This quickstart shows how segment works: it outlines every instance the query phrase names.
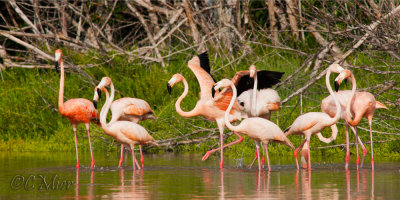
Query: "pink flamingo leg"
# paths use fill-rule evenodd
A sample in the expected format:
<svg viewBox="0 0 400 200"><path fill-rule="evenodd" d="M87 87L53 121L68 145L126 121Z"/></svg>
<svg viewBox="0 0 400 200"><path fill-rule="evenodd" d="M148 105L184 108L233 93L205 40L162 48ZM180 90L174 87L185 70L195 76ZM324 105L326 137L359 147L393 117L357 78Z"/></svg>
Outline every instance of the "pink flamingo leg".
<svg viewBox="0 0 400 200"><path fill-rule="evenodd" d="M225 148L232 145L237 143L241 143L243 141L243 137L239 134L235 132L233 133L239 137L239 139L238 140L230 143L223 146L222 148ZM221 147L214 149L209 151L203 156L202 161L206 160L211 154L221 149Z"/></svg>
<svg viewBox="0 0 400 200"><path fill-rule="evenodd" d="M256 149L258 157L258 161L259 171L261 171L261 166L260 157L259 150L259 146L260 145L256 144Z"/></svg>
<svg viewBox="0 0 400 200"><path fill-rule="evenodd" d="M220 169L223 169L223 147L224 149L223 144L223 132L224 131L220 132L220 145L221 149L220 150L220 159L221 157L220 164Z"/></svg>
<svg viewBox="0 0 400 200"><path fill-rule="evenodd" d="M73 125L73 129L75 138L76 155L77 162L76 167L78 170L79 168L79 161L78 148L77 137L76 128L76 124L71 124Z"/></svg>
<svg viewBox="0 0 400 200"><path fill-rule="evenodd" d="M359 157L358 146L357 137L358 139L358 134L357 127L355 127L356 133L356 151L357 159L356 160L357 170L359 170Z"/></svg>
<svg viewBox="0 0 400 200"><path fill-rule="evenodd" d="M265 160L264 150L261 152L263 152L262 159L262 167L264 170Z"/></svg>
<svg viewBox="0 0 400 200"><path fill-rule="evenodd" d="M349 139L348 126L349 126L346 122L346 150L345 165L345 169L348 170L349 161L350 157L349 143Z"/></svg>
<svg viewBox="0 0 400 200"><path fill-rule="evenodd" d="M308 149L309 147L308 152L308 163L309 167L308 165L308 170L311 171L311 163L310 159L311 161L310 150L310 139L308 138L307 137Z"/></svg>
<svg viewBox="0 0 400 200"><path fill-rule="evenodd" d="M271 171L269 158L268 151L268 144L266 144L264 145L265 151L265 153L267 157L268 171L270 172Z"/></svg>
<svg viewBox="0 0 400 200"><path fill-rule="evenodd" d="M123 157L124 147L122 143L121 145L121 155L119 163L119 166L117 167L121 168L123 161Z"/></svg>
<svg viewBox="0 0 400 200"><path fill-rule="evenodd" d="M139 148L141 156L141 163L142 169L144 166L144 159L142 151L142 147L143 146L139 145Z"/></svg>
<svg viewBox="0 0 400 200"><path fill-rule="evenodd" d="M257 154L258 156L257 152L255 152L255 156L252 162L249 167L249 168L253 168L252 167L254 163L257 158Z"/></svg>
<svg viewBox="0 0 400 200"><path fill-rule="evenodd" d="M363 156L361 162L360 168L364 167L363 166L364 161L365 157L367 154L367 150L360 138L359 136L356 136L356 132L355 128L351 126L350 127L353 133L356 137L358 142L359 143L361 147L363 152Z"/></svg>
<svg viewBox="0 0 400 200"><path fill-rule="evenodd" d="M372 131L372 119L369 117L368 119L370 131L370 137L371 153L371 162L372 170L374 170L374 161L373 150L373 146Z"/></svg>
<svg viewBox="0 0 400 200"><path fill-rule="evenodd" d="M90 137L89 124L87 124L85 123L86 128L87 130L89 143L91 156L91 169L93 169L95 164L95 162L92 149L91 141Z"/></svg>
<svg viewBox="0 0 400 200"><path fill-rule="evenodd" d="M138 163L134 154L134 146L132 146L131 149L132 149L131 154L132 152L133 166L133 170L136 170L135 165L135 163L137 167L140 171L141 168Z"/></svg>
<svg viewBox="0 0 400 200"><path fill-rule="evenodd" d="M294 157L296 162L297 170L299 170L299 166L297 158L297 154L300 148L302 148L307 140L306 138L299 146L299 147L295 149L294 153Z"/></svg>

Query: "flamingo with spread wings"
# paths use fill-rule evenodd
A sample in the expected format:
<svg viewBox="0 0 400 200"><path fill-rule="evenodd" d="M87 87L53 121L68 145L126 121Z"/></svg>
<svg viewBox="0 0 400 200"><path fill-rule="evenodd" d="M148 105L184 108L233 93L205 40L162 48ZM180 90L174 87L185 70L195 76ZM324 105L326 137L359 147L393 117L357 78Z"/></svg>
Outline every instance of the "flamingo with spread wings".
<svg viewBox="0 0 400 200"><path fill-rule="evenodd" d="M141 99L128 97L124 97L112 102L111 107L112 118L109 124L118 121L130 121L136 123L143 121L147 119L151 119L155 120L154 113L153 111L147 102ZM95 92L93 100L93 104L97 105L97 102L101 95L101 91L103 87L110 86L111 88L111 95L114 96L115 90L113 85L109 86L111 82L100 82L102 83L95 87ZM121 155L119 163L119 168L121 168L123 160L123 150L124 146L121 144ZM141 164L144 168L144 159L141 146L139 144L139 148L141 156Z"/></svg>
<svg viewBox="0 0 400 200"><path fill-rule="evenodd" d="M352 83L352 90L345 90L337 92L336 95L339 101L341 110L341 119L344 119L346 122L346 149L345 168L348 169L348 165L350 157L349 149L349 145L348 126L350 126L356 138L357 156L356 164L358 169L359 162L358 149L358 144L359 142L363 151L363 155L360 167L362 168L363 164L367 151L359 137L358 138L357 126L362 118L363 117L367 118L368 120L370 130L371 152L371 161L372 169L374 169L373 149L372 136L372 120L374 113L375 109L380 109L384 108L387 109L387 107L375 99L375 98L371 93L367 92L356 92L356 82L355 78L353 74L350 70L343 70L338 76L335 80L335 86L336 92L339 88L339 87L343 80L350 78ZM321 107L322 112L329 114L327 115L334 116L336 113L336 106L333 99L332 95L331 95L322 100ZM351 116L354 116L354 119L351 119Z"/></svg>
<svg viewBox="0 0 400 200"><path fill-rule="evenodd" d="M187 81L181 74L174 74L168 83L168 91L171 92L171 88L176 84L182 81L185 87L183 94L178 99L175 104L176 111L180 115L187 118L197 116L202 116L211 121L216 121L220 132L220 145L223 146L223 134L225 126L224 119L225 110L226 110L232 97L232 92L228 91L222 92L217 92L216 97L213 99L212 92L212 88L215 82L214 81L210 74L209 62L207 53L203 53L192 58L188 63L189 68L193 71L200 85L201 90L200 93L200 100L198 100L194 109L187 112L182 110L180 105L182 101L186 96L188 94L189 88ZM241 119L241 113L238 105L235 103L229 115L229 121L235 121ZM229 146L241 142L244 138L239 134L235 133L239 138L238 140L230 143L224 146ZM209 150L203 158L203 160L207 159L210 154L218 150ZM221 155L220 168L223 169L223 149L221 149Z"/></svg>
<svg viewBox="0 0 400 200"><path fill-rule="evenodd" d="M58 48L55 53L55 58L56 62L55 65L56 69L61 68L60 87L59 91L58 106L60 114L68 119L72 123L75 139L76 157L77 161L76 168L78 169L80 164L79 161L78 149L76 128L79 123L84 123L87 131L89 142L92 162L91 160L91 168L94 169L95 161L93 155L90 136L89 125L90 121L92 121L99 125L99 120L98 113L96 109L94 104L89 100L82 98L77 98L71 99L65 102L64 101L64 81L65 77L64 72L64 63L62 57L62 51Z"/></svg>

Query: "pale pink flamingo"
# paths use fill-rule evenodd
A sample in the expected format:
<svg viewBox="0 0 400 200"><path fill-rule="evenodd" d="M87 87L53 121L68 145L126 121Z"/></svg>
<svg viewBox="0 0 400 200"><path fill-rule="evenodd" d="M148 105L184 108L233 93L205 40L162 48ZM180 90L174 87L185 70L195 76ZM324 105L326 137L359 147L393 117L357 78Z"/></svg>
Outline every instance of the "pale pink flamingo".
<svg viewBox="0 0 400 200"><path fill-rule="evenodd" d="M373 149L372 136L372 120L375 109L387 108L386 106L379 102L375 100L375 97L371 93L365 92L356 92L356 82L355 78L353 74L350 70L343 70L338 76L335 80L335 86L337 91L342 81L350 77L352 84L352 90L346 90L337 92L336 95L338 97L340 105L342 112L340 117L346 121L346 149L345 168L348 169L348 165L350 157L349 149L349 145L348 126L350 125L351 128L356 137L357 157L356 163L358 168L359 163L358 148L358 144L359 142L363 151L363 155L361 163L362 168L367 151L365 147L362 142L358 136L357 127L362 117L364 117L368 119L369 126L370 130L371 150L371 161L372 169L374 169ZM332 96L331 95L323 99L321 106L321 110L331 116L336 115L336 106L333 102ZM351 116L354 116L354 119L351 119Z"/></svg>
<svg viewBox="0 0 400 200"><path fill-rule="evenodd" d="M296 162L297 170L299 167L297 157L297 153L300 148L307 142L306 147L307 151L301 151L307 153L308 161L308 169L311 170L310 153L309 147L310 145L310 139L313 134L317 134L321 141L322 136L320 132L327 127L331 126L331 127L335 125L339 119L341 112L341 110L339 106L339 102L330 85L329 80L331 72L340 73L344 69L338 65L334 64L328 67L326 74L326 86L329 92L333 97L335 103L337 107L336 114L332 119L328 114L320 112L311 112L303 114L296 118L292 125L287 129L285 131L285 135L288 136L292 134L302 135L302 134L306 136L306 138L298 148L294 151L294 155ZM336 133L332 127L333 132L331 137L335 138L337 133L337 128Z"/></svg>
<svg viewBox="0 0 400 200"><path fill-rule="evenodd" d="M93 169L95 164L95 160L94 160L90 137L89 125L90 121L94 121L95 123L99 124L98 113L95 107L91 101L83 98L79 98L71 99L65 102L64 101L64 81L65 77L64 72L64 65L62 57L62 51L58 48L55 53L56 69L61 68L60 87L59 92L58 105L60 114L68 119L72 124L75 137L76 156L77 160L76 168L79 168L79 162L78 149L76 128L79 123L84 123L86 127L87 132L89 141L91 156L91 168Z"/></svg>
<svg viewBox="0 0 400 200"><path fill-rule="evenodd" d="M202 116L211 121L216 121L220 132L220 146L223 147L223 134L225 126L224 117L225 111L227 108L232 97L232 93L230 91L222 92L217 92L215 99L212 94L212 88L214 84L213 79L209 73L209 62L207 53L203 53L198 56L193 57L188 63L189 68L191 69L197 78L201 88L200 95L200 100L198 100L194 109L188 112L182 110L180 105L182 101L186 96L188 94L189 88L187 81L181 74L174 74L168 83L168 91L171 92L171 89L176 83L183 82L185 88L183 94L178 99L175 104L176 111L180 115L187 118L197 116ZM229 116L231 121L235 121L241 118L241 113L238 105L235 103L234 107ZM241 142L244 138L239 134L235 133L239 138L239 140L230 143L225 146L229 146ZM208 151L204 156L202 160L207 159L217 149ZM221 156L220 167L222 170L223 164L223 149L221 149Z"/></svg>
<svg viewBox="0 0 400 200"><path fill-rule="evenodd" d="M237 93L236 88L232 81L228 79L223 79L215 84L214 87L217 91L220 87L221 88L231 87L233 91L233 96L230 102L229 106L225 112L225 124L231 131L245 134L256 142L256 148L258 159L259 171L261 171L261 166L259 150L259 144L263 143L265 151L267 157L268 169L270 172L270 165L268 153L268 143L272 141L282 143L293 149L295 148L287 138L281 129L277 125L270 121L264 118L256 117L247 118L241 121L240 124L234 126L230 122L229 118L229 114L233 106L236 102Z"/></svg>
<svg viewBox="0 0 400 200"><path fill-rule="evenodd" d="M111 107L112 118L109 124L111 124L116 121L130 121L136 123L147 119L151 119L155 120L154 113L153 111L147 102L141 99L128 97L124 97L112 102ZM110 85L100 85L95 87L95 92L93 102L96 106L98 100L101 95L101 87L105 87ZM123 150L124 146L121 144L121 155L119 163L119 168L121 168L123 160ZM139 148L141 156L141 161L142 169L144 166L144 159L141 146L139 144ZM111 95L114 96L115 90L113 84L111 87Z"/></svg>
<svg viewBox="0 0 400 200"><path fill-rule="evenodd" d="M114 138L118 142L129 147L130 147L132 155L133 163L133 168L135 171L135 163L139 169L141 169L135 157L134 152L134 146L137 145L147 145L145 144L154 145L158 145L151 135L147 132L145 128L135 123L128 121L116 121L112 123L106 123L107 114L111 106L114 96L113 92L110 97L107 89L102 85L111 85L111 88L113 88L113 83L109 77L104 77L99 84L102 91L104 91L106 95L106 101L104 104L100 113L100 118L101 126L106 134Z"/></svg>

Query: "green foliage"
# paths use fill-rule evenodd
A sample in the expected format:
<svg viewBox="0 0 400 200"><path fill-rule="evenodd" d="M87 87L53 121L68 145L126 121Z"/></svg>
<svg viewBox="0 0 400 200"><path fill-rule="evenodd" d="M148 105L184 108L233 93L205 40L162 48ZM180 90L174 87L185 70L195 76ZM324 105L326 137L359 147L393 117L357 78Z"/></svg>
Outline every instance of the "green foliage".
<svg viewBox="0 0 400 200"><path fill-rule="evenodd" d="M4 81L0 83L0 112L2 116L0 120L0 150L17 151L74 151L74 139L71 124L56 111L58 99L59 73L52 69L19 69L15 68L3 71ZM190 91L182 104L183 110L191 110L198 100L199 86L194 75L186 65L192 51L176 55L163 69L159 64L152 63L144 65L137 60L129 61L126 56L115 55L109 65L94 59L98 52L90 52L86 55L74 53L64 50L65 60L78 65L89 64L99 64L91 68L84 68L83 71L93 78L99 80L104 76L110 76L117 90L115 99L123 97L134 97L146 100L157 114L157 121L148 120L140 123L158 140L178 137L200 129L216 128L216 123L208 121L200 117L189 119L183 118L176 113L174 103L183 91L183 84L178 84L173 88L171 96L167 93L166 84L174 73L181 73L188 80ZM303 63L305 58L290 52L257 48L254 49L255 55L266 55L273 52L280 56L266 57L256 63L258 68L285 72L284 79L291 74ZM67 69L65 81L65 98L83 98L92 99L94 86L76 70ZM314 98L303 98L303 112L320 111L320 101L328 95L323 78L303 94ZM234 67L224 60L211 60L213 76L217 80L234 75L235 71L247 69L254 59L250 57ZM283 106L279 112L279 125L283 130L289 126L300 113L299 100L296 96ZM91 124L91 134L94 150L116 150L118 146L98 126ZM254 143L246 137L243 144L235 145L225 150L230 156L235 157L242 155L250 161L254 155ZM375 145L375 155L395 158L399 158L400 144L399 140ZM205 143L175 147L174 151L206 152L211 146L218 147L218 140L210 140ZM300 74L296 83L277 88L282 100L286 97L309 78L309 73ZM382 82L377 75L355 70L356 77L367 77L358 79L357 86L362 89L368 83L378 84ZM343 158L345 154L344 147L318 150L311 150L312 154L337 158ZM293 151L283 145L271 144L269 147L270 157L278 154L291 156ZM84 151L88 150L87 134L83 125L78 125L79 150ZM345 144L344 124L338 124L339 134L333 144ZM368 56L357 54L357 64L370 63L381 64ZM301 143L302 138L298 136L289 136L295 147ZM369 133L360 129L359 133L363 141L369 141ZM311 141L311 147L324 146L324 144L314 137ZM190 138L203 137L210 134L208 130L188 137ZM387 131L384 127L374 125L374 130ZM379 135L379 140L393 138L393 136ZM327 136L331 134L329 127L321 133ZM278 122L277 114L273 114L271 121ZM99 110L104 102L104 98L99 101ZM230 137L226 142L235 141L236 137ZM367 128L365 119L361 126ZM377 114L388 111L376 110ZM157 152L156 147L149 150ZM355 154L355 148L352 148L352 154ZM343 89L350 89L350 84ZM354 135L349 138L354 142ZM218 135L218 130L213 132Z"/></svg>

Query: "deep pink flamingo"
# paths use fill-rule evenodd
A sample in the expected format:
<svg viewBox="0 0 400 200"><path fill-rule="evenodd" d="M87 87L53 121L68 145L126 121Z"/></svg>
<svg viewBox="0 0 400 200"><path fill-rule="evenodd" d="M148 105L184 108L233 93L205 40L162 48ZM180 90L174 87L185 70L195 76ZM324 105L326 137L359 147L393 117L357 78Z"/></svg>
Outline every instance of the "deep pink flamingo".
<svg viewBox="0 0 400 200"><path fill-rule="evenodd" d="M99 125L98 113L95 107L91 101L86 99L80 98L71 99L65 102L63 101L64 95L64 65L62 57L62 51L58 48L55 53L56 66L57 70L60 66L61 70L60 85L58 103L59 111L61 115L67 118L72 124L75 137L76 157L77 161L76 168L79 168L79 162L78 149L76 128L78 123L83 123L85 124L88 136L92 161L91 162L91 168L93 169L95 164L95 160L94 160L90 137L89 125L90 121L93 121Z"/></svg>
<svg viewBox="0 0 400 200"><path fill-rule="evenodd" d="M116 121L130 121L136 123L143 121L147 119L151 119L155 120L154 113L153 111L147 102L141 99L128 97L124 97L119 99L112 102L111 107L112 118L109 124L111 124ZM101 90L105 87L110 85L111 81L109 82L102 82L98 84L95 88L95 92L93 101L96 106L98 100L101 95ZM123 160L123 150L124 146L121 144L121 156L119 162L119 168L121 168ZM141 145L139 145L139 148L141 156L141 161L142 169L144 166L144 157L142 151ZM111 95L114 96L115 90L113 85L111 85Z"/></svg>
<svg viewBox="0 0 400 200"><path fill-rule="evenodd" d="M359 163L358 148L358 143L360 143L363 150L363 155L361 163L362 168L367 151L359 137L358 138L357 126L362 118L363 117L367 118L368 120L370 130L371 152L371 161L372 169L374 169L373 149L372 136L372 120L374 113L375 109L387 108L386 106L379 102L375 100L375 97L371 93L367 92L356 92L356 82L355 78L353 74L350 70L343 70L338 76L335 80L336 91L344 79L351 78L352 86L352 90L346 90L337 92L336 94L339 100L340 106L342 111L341 118L346 121L346 149L345 168L348 169L348 165L350 157L349 146L348 125L350 125L356 137L357 157L356 163L358 168ZM327 96L322 102L321 106L321 110L331 116L336 115L336 106L333 102L332 96ZM355 119L350 119L353 115Z"/></svg>

